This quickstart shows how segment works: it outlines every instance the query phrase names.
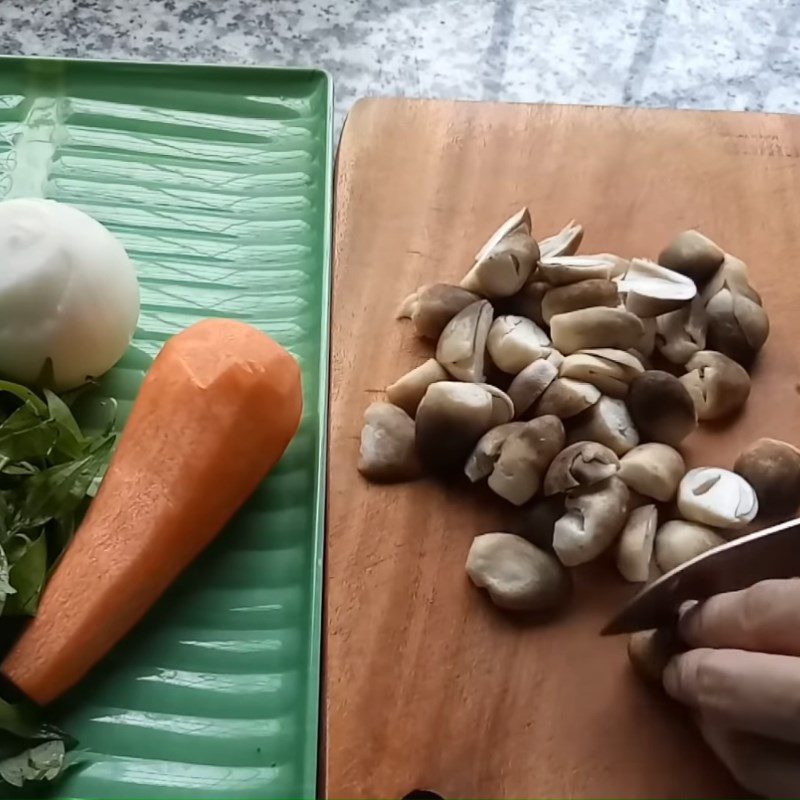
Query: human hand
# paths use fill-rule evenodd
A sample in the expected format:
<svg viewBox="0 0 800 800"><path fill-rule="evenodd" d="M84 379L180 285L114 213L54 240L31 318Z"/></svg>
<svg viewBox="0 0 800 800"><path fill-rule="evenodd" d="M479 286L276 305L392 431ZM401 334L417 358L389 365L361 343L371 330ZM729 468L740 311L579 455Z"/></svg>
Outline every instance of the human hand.
<svg viewBox="0 0 800 800"><path fill-rule="evenodd" d="M691 649L671 660L662 676L667 694L693 709L704 738L742 786L759 795L775 798L800 798L800 579L763 581L745 590L715 596L689 609L680 620L680 634Z"/></svg>

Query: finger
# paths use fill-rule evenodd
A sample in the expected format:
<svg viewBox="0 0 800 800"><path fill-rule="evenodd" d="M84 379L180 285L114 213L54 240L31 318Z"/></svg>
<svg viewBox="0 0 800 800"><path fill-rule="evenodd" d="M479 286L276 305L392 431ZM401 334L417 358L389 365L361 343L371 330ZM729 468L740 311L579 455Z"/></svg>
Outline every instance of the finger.
<svg viewBox="0 0 800 800"><path fill-rule="evenodd" d="M758 795L771 798L797 798L800 794L800 749L795 745L770 740L750 734L730 730L701 718L699 725L704 739L743 788Z"/></svg>
<svg viewBox="0 0 800 800"><path fill-rule="evenodd" d="M721 725L791 742L800 743L800 658L735 650L695 649L673 658L664 670L663 683L668 694Z"/></svg>
<svg viewBox="0 0 800 800"><path fill-rule="evenodd" d="M800 578L781 580L771 580L760 582L745 590L717 595L692 607L681 616L680 634L691 647L705 647L738 649L787 655L800 656Z"/></svg>

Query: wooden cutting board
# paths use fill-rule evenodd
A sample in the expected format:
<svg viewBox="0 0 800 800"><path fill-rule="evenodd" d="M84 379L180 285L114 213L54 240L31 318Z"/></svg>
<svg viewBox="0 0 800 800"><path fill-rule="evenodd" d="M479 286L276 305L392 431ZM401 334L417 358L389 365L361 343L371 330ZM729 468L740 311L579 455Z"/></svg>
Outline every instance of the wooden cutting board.
<svg viewBox="0 0 800 800"><path fill-rule="evenodd" d="M742 446L762 434L800 443L800 372L796 340L800 333L800 159L800 120L790 116L370 99L355 106L345 126L338 155L327 581L325 794L330 797L401 797L412 790L432 790L445 797L727 797L741 795L676 706L641 686L628 670L624 638L599 638L598 629L632 591L607 563L576 570L576 592L569 611L546 625L527 624L498 612L465 578L464 562L473 536L508 525L508 510L482 492L427 482L385 487L369 485L355 472L363 409L390 383L432 353L395 314L400 300L422 283L460 280L478 249L499 223L524 204L532 209L536 236L552 234L574 216L587 228L582 251L654 257L675 232L696 226L750 264L754 284L764 298L774 329L757 367L750 403L733 426L702 429L684 447L689 465L730 465Z"/></svg>

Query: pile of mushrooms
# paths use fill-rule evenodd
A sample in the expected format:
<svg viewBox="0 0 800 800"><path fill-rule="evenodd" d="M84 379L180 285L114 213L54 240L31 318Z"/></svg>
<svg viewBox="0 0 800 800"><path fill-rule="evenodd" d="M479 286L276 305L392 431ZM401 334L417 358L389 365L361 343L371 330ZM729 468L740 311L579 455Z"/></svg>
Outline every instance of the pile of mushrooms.
<svg viewBox="0 0 800 800"><path fill-rule="evenodd" d="M514 531L477 535L467 556L467 574L502 609L541 611L556 608L569 598L568 570L612 552L623 579L642 583L739 534L763 510L791 516L800 504L800 451L785 443L762 439L742 454L731 471L714 467L687 470L679 447L701 421L726 418L740 411L750 393L749 367L768 336L769 324L758 294L750 285L746 265L696 230L679 233L654 261L608 254L576 255L583 237L583 226L571 220L560 232L536 242L530 212L524 208L504 223L481 249L460 285L438 284L420 287L401 304L400 317L409 318L417 335L436 343L431 357L386 388L387 400L368 407L361 442L360 472L373 481L408 481L427 473L451 476L458 473L474 484L484 481L501 500L519 508L520 523Z"/></svg>

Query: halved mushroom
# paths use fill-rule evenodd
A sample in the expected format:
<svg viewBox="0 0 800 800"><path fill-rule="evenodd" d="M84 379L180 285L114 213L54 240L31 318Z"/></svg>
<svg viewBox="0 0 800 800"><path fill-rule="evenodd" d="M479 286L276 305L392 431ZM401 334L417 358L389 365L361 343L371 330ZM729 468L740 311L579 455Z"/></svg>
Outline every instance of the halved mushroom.
<svg viewBox="0 0 800 800"><path fill-rule="evenodd" d="M684 364L697 352L704 349L706 343L707 325L707 317L703 300L698 295L689 304L678 310L659 316L656 321L657 325L656 343L659 350L670 362L680 365Z"/></svg>
<svg viewBox="0 0 800 800"><path fill-rule="evenodd" d="M627 394L630 383L635 376L645 371L639 359L626 351L610 348L595 348L581 351L566 356L559 370L560 376L591 383L606 395L617 398L623 397Z"/></svg>
<svg viewBox="0 0 800 800"><path fill-rule="evenodd" d="M469 480L474 483L488 477L494 468L506 439L514 432L525 426L524 422L513 422L499 425L492 428L480 438L468 459L464 468L464 472Z"/></svg>
<svg viewBox="0 0 800 800"><path fill-rule="evenodd" d="M482 382L486 380L484 371L486 343L492 323L493 311L491 304L484 299L468 306L456 315L445 327L438 341L436 352L436 359L452 376L460 380L472 382Z"/></svg>
<svg viewBox="0 0 800 800"><path fill-rule="evenodd" d="M542 313L542 304L544 296L552 287L548 283L536 279L535 272L531 280L516 294L502 302L502 312L528 318L541 327L545 325Z"/></svg>
<svg viewBox="0 0 800 800"><path fill-rule="evenodd" d="M629 348L635 351L646 359L651 357L655 350L657 327L657 323L656 318L642 318L643 333L633 348Z"/></svg>
<svg viewBox="0 0 800 800"><path fill-rule="evenodd" d="M417 451L424 464L434 471L461 470L479 438L492 427L495 413L495 397L480 385L447 381L434 383L429 386L417 410L415 435Z"/></svg>
<svg viewBox="0 0 800 800"><path fill-rule="evenodd" d="M531 320L521 316L503 315L493 321L487 339L487 349L495 365L504 372L515 375L536 360L548 356L550 349L550 340L546 332L540 328Z"/></svg>
<svg viewBox="0 0 800 800"><path fill-rule="evenodd" d="M637 430L644 439L676 446L696 428L697 422L694 404L687 390L677 378L669 373L657 370L648 370L632 380L627 400L627 405Z"/></svg>
<svg viewBox="0 0 800 800"><path fill-rule="evenodd" d="M636 632L630 636L628 643L628 656L632 666L639 676L649 683L662 688L663 673L670 660L685 649L685 644L681 640L673 626Z"/></svg>
<svg viewBox="0 0 800 800"><path fill-rule="evenodd" d="M575 566L593 560L609 547L620 533L628 515L628 490L624 483L616 477L611 477L602 482L569 494L565 502L566 514L555 523L553 544L557 557L566 566Z"/></svg>
<svg viewBox="0 0 800 800"><path fill-rule="evenodd" d="M496 426L505 424L511 421L514 416L514 405L509 396L503 391L494 385L486 383L476 384L486 390L492 397L492 408L491 425Z"/></svg>
<svg viewBox="0 0 800 800"><path fill-rule="evenodd" d="M555 348L565 354L592 348L613 348L625 350L636 347L640 343L645 331L641 320L634 314L619 308L594 307L581 309L553 316L550 321L552 342Z"/></svg>
<svg viewBox="0 0 800 800"><path fill-rule="evenodd" d="M555 256L566 256L573 255L578 249L582 240L584 231L583 226L572 219L559 233L545 238L539 242L540 258L547 258Z"/></svg>
<svg viewBox="0 0 800 800"><path fill-rule="evenodd" d="M377 402L371 404L366 410L364 416L364 427L361 434L360 456L357 469L367 478L374 481L392 482L410 480L419 476L421 467L415 448L415 433L414 422L405 411L389 403Z"/></svg>
<svg viewBox="0 0 800 800"><path fill-rule="evenodd" d="M712 530L704 525L679 519L666 522L657 530L655 544L656 563L662 572L667 573L690 560L725 543L724 539Z"/></svg>
<svg viewBox="0 0 800 800"><path fill-rule="evenodd" d="M675 310L692 300L697 294L696 284L689 278L646 259L635 258L630 261L629 269L617 280L619 292L626 294L625 306L627 310L643 318L651 318Z"/></svg>
<svg viewBox="0 0 800 800"><path fill-rule="evenodd" d="M597 307L616 307L619 301L617 285L611 280L599 278L580 281L576 283L552 287L544 296L541 302L541 311L544 322L548 324L553 316L584 308Z"/></svg>
<svg viewBox="0 0 800 800"><path fill-rule="evenodd" d="M744 405L750 393L751 381L747 371L735 361L721 353L705 350L694 354L686 364L687 373L680 378L681 383L685 386L693 400L699 420L718 419L733 413Z"/></svg>
<svg viewBox="0 0 800 800"><path fill-rule="evenodd" d="M796 514L800 501L800 450L788 443L768 438L762 438L753 443L740 454L734 465L734 471L745 479L755 490L761 512L764 516L777 517L789 517Z"/></svg>
<svg viewBox="0 0 800 800"><path fill-rule="evenodd" d="M658 260L659 264L688 277L697 283L701 283L711 278L722 264L725 256L724 251L711 240L696 230L692 229L684 231L676 236L659 255Z"/></svg>
<svg viewBox="0 0 800 800"><path fill-rule="evenodd" d="M565 435L563 425L556 416L543 416L522 424L522 428L517 428L508 435L502 445L493 470L488 479L488 486L497 494L515 505L522 505L532 498L538 491L543 477L551 461L563 448Z"/></svg>
<svg viewBox="0 0 800 800"><path fill-rule="evenodd" d="M725 287L735 294L740 294L759 305L763 304L758 293L751 285L749 281L749 271L746 264L740 259L730 254L726 253L722 264L703 289L701 296L705 305L716 294Z"/></svg>
<svg viewBox="0 0 800 800"><path fill-rule="evenodd" d="M493 603L501 608L518 611L548 611L563 605L569 597L571 589L571 581L568 573L554 557L536 547L524 538L508 533L488 533L476 536L470 548L466 564L466 571L473 584L487 590Z"/></svg>
<svg viewBox="0 0 800 800"><path fill-rule="evenodd" d="M616 276L624 266L625 262L603 254L588 256L551 256L540 259L538 274L554 286L561 286L589 279L609 279Z"/></svg>
<svg viewBox="0 0 800 800"><path fill-rule="evenodd" d="M414 417L418 406L427 389L432 383L449 380L449 376L446 370L435 359L431 358L404 375L386 389L386 394L389 402L401 408L412 417Z"/></svg>
<svg viewBox="0 0 800 800"><path fill-rule="evenodd" d="M744 527L756 517L759 508L756 494L752 486L738 474L724 469L713 467L706 467L689 470L679 485L677 502L679 511L685 519L724 529L736 529Z"/></svg>
<svg viewBox="0 0 800 800"><path fill-rule="evenodd" d="M538 245L531 235L531 216L527 208L523 208L504 223L478 252L474 265L461 282L463 288L489 298L508 297L518 292L525 284L532 272L540 254Z"/></svg>
<svg viewBox="0 0 800 800"><path fill-rule="evenodd" d="M604 445L612 450L616 455L621 456L629 451L639 443L639 436L623 400L603 396L579 417L570 432L569 441L573 442L590 440Z"/></svg>
<svg viewBox="0 0 800 800"><path fill-rule="evenodd" d="M534 410L534 416L552 414L562 419L566 419L575 416L590 407L600 399L601 394L599 390L591 384L566 378L556 378L546 388Z"/></svg>
<svg viewBox="0 0 800 800"><path fill-rule="evenodd" d="M440 283L419 288L405 299L397 318L411 318L418 336L434 340L438 339L448 322L461 310L481 299L478 295L459 286Z"/></svg>
<svg viewBox="0 0 800 800"><path fill-rule="evenodd" d="M544 492L546 496L588 487L604 481L617 473L620 465L619 457L605 445L590 441L582 441L569 445L552 460L544 479Z"/></svg>
<svg viewBox="0 0 800 800"><path fill-rule="evenodd" d="M709 348L720 352L745 366L749 365L768 337L769 331L769 321L765 311L758 303L742 294L724 287L707 302L706 309L708 324L707 343Z"/></svg>
<svg viewBox="0 0 800 800"><path fill-rule="evenodd" d="M660 502L668 502L674 498L681 480L687 471L680 452L665 444L653 442L639 445L628 452L620 460L619 476L631 490Z"/></svg>
<svg viewBox="0 0 800 800"><path fill-rule="evenodd" d="M642 506L631 511L620 536L617 548L616 562L621 575L630 582L645 582L649 579L653 555L654 543L658 521L658 513L655 505L650 504Z"/></svg>
<svg viewBox="0 0 800 800"><path fill-rule="evenodd" d="M558 374L558 368L551 362L550 358L542 358L531 363L516 375L509 387L508 394L513 403L516 417L521 417L539 398L556 378Z"/></svg>

